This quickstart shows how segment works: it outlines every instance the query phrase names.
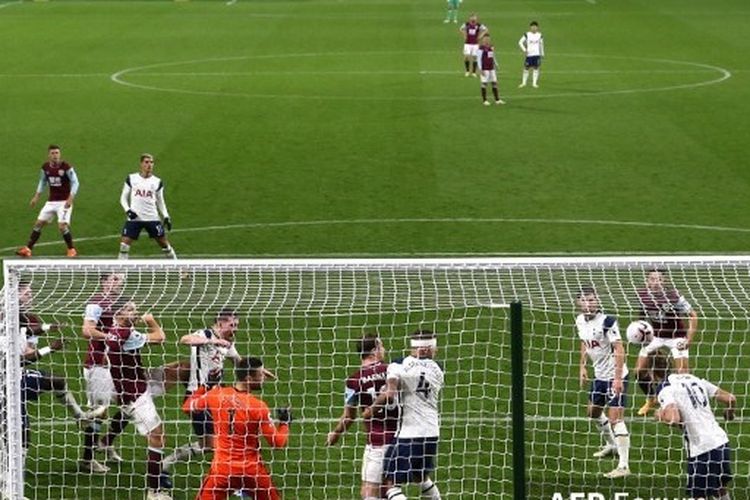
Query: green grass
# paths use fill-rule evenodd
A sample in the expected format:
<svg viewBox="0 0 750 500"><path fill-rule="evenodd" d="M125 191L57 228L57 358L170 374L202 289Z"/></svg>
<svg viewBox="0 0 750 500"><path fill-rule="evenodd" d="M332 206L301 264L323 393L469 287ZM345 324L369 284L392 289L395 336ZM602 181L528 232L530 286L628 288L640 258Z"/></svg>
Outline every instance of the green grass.
<svg viewBox="0 0 750 500"><path fill-rule="evenodd" d="M8 257L25 242L37 211L27 208L48 143L59 143L83 183L72 220L81 256L115 256L123 217L118 201L121 184L144 150L155 154L176 230L169 236L180 256L519 254L545 253L743 253L750 248L745 202L750 184L743 134L750 111L749 58L750 8L744 0L580 1L466 0L461 16L475 9L490 28L501 60L501 90L508 106L482 108L477 81L463 77L456 26L442 24L443 4L437 0L255 1L224 2L114 1L55 1L14 3L1 8L0 131L3 213L0 223L0 256ZM288 451L272 453L272 468L288 498L356 498L361 436L350 435L337 449L325 449L320 442L340 409L339 382L354 365L344 341L366 325L389 324L386 334L393 351L400 351L403 328L426 320L395 315L387 318L353 317L342 331L340 318L252 318L251 329L263 336L241 344L244 350L277 357L282 381L267 390L270 403L290 399L303 415ZM531 498L546 498L557 487L619 491L597 477L599 465L588 459L599 439L581 417L585 394L571 378L574 345L556 329L570 318L547 318L544 328L558 335L543 351L529 354L529 408L538 418L529 423ZM128 461L117 475L95 478L73 473L77 434L59 424L64 414L47 397L36 406L35 446L29 456L38 473L26 478L34 498L135 498L143 485L142 439L127 431L121 446ZM502 422L479 424L481 435L491 435L489 450L471 426L454 423L445 429L451 460L440 481L447 499L474 490L479 498L501 498L510 491L508 427ZM678 437L650 422L631 420L635 454L642 473L627 480L629 491L680 495ZM454 353L475 363L471 386L458 374L448 413L459 423L466 411L507 413L507 369L487 368L490 359L508 360L503 345L482 337L478 343L500 354L470 351ZM530 19L539 20L548 47L540 89L516 89L522 63L515 44ZM707 329L738 331L740 349L721 342L698 347L697 359L722 359L730 374L747 372L746 317L732 325L709 319ZM727 425L737 452L736 498L748 497L747 423ZM189 440L189 427L176 410L178 393L165 400L163 418L183 423L167 427L172 446ZM178 469L176 498L191 498L206 464ZM53 229L47 228L35 256L60 256L64 249ZM73 388L79 392L77 343L55 369L67 371ZM453 327L466 332L498 330L493 318L483 317ZM156 256L156 247L144 239L133 247L133 256ZM723 378L722 366L699 365L708 377ZM174 358L178 348L170 343L153 361ZM77 322L81 296L63 315ZM188 327L183 315L168 326L174 331ZM64 428L67 447L50 446ZM307 410L309 394L316 394L315 411ZM548 387L550 365L558 376Z"/></svg>

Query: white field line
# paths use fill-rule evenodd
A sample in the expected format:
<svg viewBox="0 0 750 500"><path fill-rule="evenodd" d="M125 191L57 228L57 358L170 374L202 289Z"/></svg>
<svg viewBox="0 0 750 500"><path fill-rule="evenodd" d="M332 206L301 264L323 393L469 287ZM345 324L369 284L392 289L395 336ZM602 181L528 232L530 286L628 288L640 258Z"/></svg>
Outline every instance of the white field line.
<svg viewBox="0 0 750 500"><path fill-rule="evenodd" d="M369 56L393 54L388 51L372 51L367 52L333 53L306 53L277 55L269 54L253 56L240 56L166 62L126 68L112 74L109 79L116 84L141 90L145 90L190 95L271 99L341 100L396 101L474 100L476 96L365 96L285 94L255 94L243 92L226 92L203 90L192 90L134 83L125 79L125 75L147 73L154 69L212 62L221 62L288 57L306 58L341 56L360 54ZM603 58L687 66L719 73L716 78L697 82L657 87L585 92L566 92L554 94L539 94L533 93L512 96L513 99L529 99L567 97L590 97L670 91L703 87L720 83L730 78L732 74L729 70L717 66L696 62L624 56L600 56L588 54L559 54L558 57ZM434 52L445 53L445 51L404 51L420 53Z"/></svg>
<svg viewBox="0 0 750 500"><path fill-rule="evenodd" d="M0 4L0 9L2 9L13 5L17 5L23 3L23 1L21 0L16 0L18 1L14 1Z"/></svg>
<svg viewBox="0 0 750 500"><path fill-rule="evenodd" d="M750 228L687 224L661 223L655 222L572 219L516 218L390 218L386 219L323 220L299 221L265 222L207 226L188 228L177 228L170 232L176 234L209 231L220 231L238 229L256 229L302 227L315 227L357 225L416 224L531 224L588 225L660 228L665 229L694 230L750 234ZM101 236L77 237L76 242L109 240L119 238L119 233ZM37 247L58 245L59 241L47 241L36 245ZM0 248L0 253L15 251L19 246Z"/></svg>

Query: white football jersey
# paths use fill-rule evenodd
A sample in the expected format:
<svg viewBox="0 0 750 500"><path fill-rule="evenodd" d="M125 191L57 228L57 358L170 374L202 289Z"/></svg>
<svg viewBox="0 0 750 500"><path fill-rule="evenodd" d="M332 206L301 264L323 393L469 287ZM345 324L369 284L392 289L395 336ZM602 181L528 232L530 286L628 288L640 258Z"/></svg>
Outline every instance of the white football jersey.
<svg viewBox="0 0 750 500"><path fill-rule="evenodd" d="M595 378L601 380L613 380L615 373L615 364L614 343L622 342L618 324L615 317L598 312L590 321L582 313L576 317L576 326L579 338L586 346L586 351L594 366ZM622 373L623 380L629 372L625 364Z"/></svg>
<svg viewBox="0 0 750 500"><path fill-rule="evenodd" d="M525 49L527 57L538 56L544 56L543 38L541 32L534 33L529 31L524 34L519 41L519 45L524 51Z"/></svg>
<svg viewBox="0 0 750 500"><path fill-rule="evenodd" d="M704 379L698 378L690 374L673 374L668 377L669 384L660 391L658 397L659 403L662 409L671 404L675 404L679 410L684 425L685 443L688 455L694 457L712 450L729 442L726 432L719 425L713 413L710 403L710 398L714 397L719 388Z"/></svg>
<svg viewBox="0 0 750 500"><path fill-rule="evenodd" d="M400 363L391 363L388 368L387 379L399 379L399 400L402 406L400 426L395 437L406 438L439 437L440 429L440 421L438 409L439 394L444 384L444 373L440 366L433 360L428 358L420 359L409 355Z"/></svg>
<svg viewBox="0 0 750 500"><path fill-rule="evenodd" d="M190 371L190 376L188 384L188 391L193 392L200 386L205 386L210 387L221 382L224 362L227 357L231 359L238 360L241 358L233 343L229 348L222 347L212 344L205 344L191 346ZM204 329L193 332L191 335L206 338L210 338L216 335L211 329Z"/></svg>
<svg viewBox="0 0 750 500"><path fill-rule="evenodd" d="M161 221L160 215L165 218L169 216L164 197L164 185L160 178L154 175L144 178L138 173L132 173L126 178L121 195L121 205L125 211L130 210L134 211L138 217L134 220L141 221Z"/></svg>

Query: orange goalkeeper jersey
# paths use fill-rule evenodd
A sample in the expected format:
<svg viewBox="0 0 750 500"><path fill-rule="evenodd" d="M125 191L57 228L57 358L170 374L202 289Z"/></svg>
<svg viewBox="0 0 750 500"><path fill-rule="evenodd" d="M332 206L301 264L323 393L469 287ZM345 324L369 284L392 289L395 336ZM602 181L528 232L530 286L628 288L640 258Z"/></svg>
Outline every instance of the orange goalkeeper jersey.
<svg viewBox="0 0 750 500"><path fill-rule="evenodd" d="M232 387L221 387L217 386L206 392L198 391L185 401L183 408L184 412L210 411L213 419L214 431L214 464L241 465L237 463L253 464L261 462L259 436L262 434L269 445L273 447L285 447L289 433L289 424L282 423L277 428L271 420L270 411L265 402L249 393L239 391Z"/></svg>

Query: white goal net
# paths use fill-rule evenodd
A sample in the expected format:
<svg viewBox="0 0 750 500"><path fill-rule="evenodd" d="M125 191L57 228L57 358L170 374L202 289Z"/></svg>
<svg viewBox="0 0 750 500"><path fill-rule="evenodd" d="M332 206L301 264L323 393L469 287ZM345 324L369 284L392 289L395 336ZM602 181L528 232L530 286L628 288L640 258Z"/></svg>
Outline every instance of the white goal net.
<svg viewBox="0 0 750 500"><path fill-rule="evenodd" d="M258 394L272 409L291 406L294 417L285 449L263 448L263 459L283 499L360 499L361 463L366 440L359 419L335 446L326 446L326 438L343 412L345 379L361 365L353 342L370 332L380 336L388 359L409 355L408 337L414 330L427 329L438 333L438 359L445 371L445 386L440 397L441 430L434 479L444 498L511 499L513 492L510 301L521 300L524 309L523 324L527 498L569 498L573 492L598 492L610 499L618 492L628 492L631 497L683 497L686 462L680 433L635 413L646 398L635 382L634 367L639 350L628 344L626 361L631 373L624 419L630 434L630 477L614 480L602 476L618 464L616 459L592 457L602 444L598 426L585 415L590 389L579 385L580 342L575 330L576 296L583 287L595 287L605 312L618 317L621 329L641 315L637 291L644 287L649 270L658 267L698 315L698 329L689 351L690 370L738 396L739 408L735 422L723 423L733 449L734 498L749 498L747 438L742 409L750 381L750 259L738 257L683 257L675 258L402 260L112 261L6 261L0 360L5 363L0 400L0 492L10 498L142 499L148 483L147 442L130 423L110 441L123 462L112 462L99 448L93 451L94 460L109 470L93 471L82 464L92 421L96 422L96 441L110 437L118 405L99 418L78 422L66 393L88 411L83 369L89 343L82 335L86 306L105 289L107 276L120 275L124 281L112 293L114 308L132 300L141 313L151 312L166 334L165 343L142 348L143 365L150 370L190 359L191 348L178 342L185 334L212 327L220 310L235 310L240 322L234 345L241 356L258 356L277 377ZM185 394L185 385L179 381L153 400L163 425L165 456L197 440L189 417L180 410ZM194 498L211 463L210 452L178 462L170 470L172 498ZM65 344L22 366L20 354L30 341L21 331L30 318L49 327L33 338L37 352L61 339ZM22 399L23 379L30 370L55 379L56 386ZM233 383L231 363L227 360L223 383ZM27 416L28 440L23 442L22 405ZM418 485L405 488L408 498L419 498Z"/></svg>

